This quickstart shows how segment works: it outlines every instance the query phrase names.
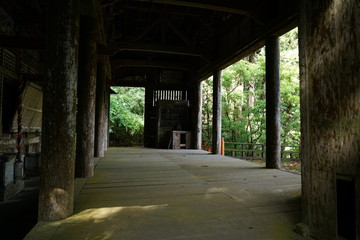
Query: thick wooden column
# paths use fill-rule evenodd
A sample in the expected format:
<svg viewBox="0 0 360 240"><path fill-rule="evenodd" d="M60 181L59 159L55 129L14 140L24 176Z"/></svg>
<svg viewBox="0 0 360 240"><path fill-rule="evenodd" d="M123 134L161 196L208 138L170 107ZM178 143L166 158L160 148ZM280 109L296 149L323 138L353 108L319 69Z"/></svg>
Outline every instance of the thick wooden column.
<svg viewBox="0 0 360 240"><path fill-rule="evenodd" d="M144 147L154 147L153 142L151 138L151 128L152 122L151 118L153 114L152 115L153 109L153 88L147 87L145 89L145 103L144 122Z"/></svg>
<svg viewBox="0 0 360 240"><path fill-rule="evenodd" d="M79 59L78 96L77 129L76 165L75 168L75 176L79 178L86 177L92 177L94 173L94 151L95 121L96 75L96 39L95 41L96 33L96 22L95 18L88 16L81 16L80 25L80 34Z"/></svg>
<svg viewBox="0 0 360 240"><path fill-rule="evenodd" d="M300 152L301 170L301 186L302 190L301 195L302 205L301 203L302 215L302 223L308 226L310 221L309 217L309 208L311 200L309 194L311 190L311 171L309 171L311 163L311 161L309 158L309 150L312 144L309 139L310 135L310 130L308 126L309 106L311 105L309 101L308 81L307 72L306 65L307 67L307 61L305 49L306 49L306 32L305 27L306 23L306 19L304 14L306 10L305 4L301 4L301 11L302 13L300 18L298 35L299 37L299 59L300 81L300 109L301 137L300 146L301 154Z"/></svg>
<svg viewBox="0 0 360 240"><path fill-rule="evenodd" d="M194 111L193 116L194 120L193 121L194 127L193 125L194 133L194 148L197 149L201 149L202 141L202 86L201 82L197 82L194 86L194 89L192 93L194 94L193 111Z"/></svg>
<svg viewBox="0 0 360 240"><path fill-rule="evenodd" d="M49 6L49 12L47 21L48 29L46 43L46 68L44 72L46 79L43 90L44 94L43 109L42 132L42 144L40 176L39 217L39 221L53 221L63 219L69 217L73 212L74 178L75 155L76 141L76 108L77 86L77 64L79 16L79 4L77 0L53 0Z"/></svg>
<svg viewBox="0 0 360 240"><path fill-rule="evenodd" d="M4 75L0 74L0 135L2 138L3 134L3 124L2 120L3 104L3 80L4 82L3 77L3 76Z"/></svg>
<svg viewBox="0 0 360 240"><path fill-rule="evenodd" d="M110 88L106 83L105 88L105 103L104 120L104 129L103 127L104 135L104 144L103 146L105 152L108 148L109 140L108 136L109 132L110 109Z"/></svg>
<svg viewBox="0 0 360 240"><path fill-rule="evenodd" d="M94 156L97 157L103 157L104 155L104 138L105 116L105 97L106 75L106 62L104 61L99 61L97 64L97 80L96 91L95 124L95 149Z"/></svg>
<svg viewBox="0 0 360 240"><path fill-rule="evenodd" d="M221 103L222 105L221 98L221 85L222 87L221 78L221 71L217 70L215 70L213 76L213 126L212 147L212 153L215 154L220 154L221 144L221 110L222 112Z"/></svg>
<svg viewBox="0 0 360 240"><path fill-rule="evenodd" d="M300 51L301 121L301 152L300 156L302 171L302 211L303 221L308 227L307 232L315 239L360 239L360 112L360 63L359 59L360 51L360 8L359 1L313 0L301 0L299 29Z"/></svg>
<svg viewBox="0 0 360 240"><path fill-rule="evenodd" d="M279 168L280 166L281 151L280 134L280 70L279 66L280 62L279 38L276 36L272 36L267 39L266 46L266 168Z"/></svg>

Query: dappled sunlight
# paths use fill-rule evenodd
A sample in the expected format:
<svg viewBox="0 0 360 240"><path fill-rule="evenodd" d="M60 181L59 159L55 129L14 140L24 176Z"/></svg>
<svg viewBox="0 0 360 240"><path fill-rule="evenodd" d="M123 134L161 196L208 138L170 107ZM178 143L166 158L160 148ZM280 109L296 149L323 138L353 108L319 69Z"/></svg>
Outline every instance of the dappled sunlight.
<svg viewBox="0 0 360 240"><path fill-rule="evenodd" d="M278 230L277 226L269 226L263 221L257 221L258 215L285 216L291 215L291 220L280 220L286 223L293 224L299 221L293 213L299 209L300 185L300 177L295 175L272 169L263 169L259 166L248 162L220 156L214 156L206 157L154 149L143 149L139 151L118 148L110 159L106 157L102 160L102 166L98 168L95 177L87 180L75 203L75 215L61 221L55 225L40 229L48 235L48 239L65 239L69 240L88 239L177 239L181 237L185 239L193 239L195 235L207 240L210 235L220 235L227 230L235 235L243 230L248 231L249 227L260 229L266 228L266 235ZM291 231L291 227L284 226L280 228ZM113 160L118 156L120 160ZM220 237L215 239L229 239ZM274 224L278 223L277 219Z"/></svg>
<svg viewBox="0 0 360 240"><path fill-rule="evenodd" d="M87 209L64 220L54 223L44 222L41 228L51 239L63 239L65 235L67 240L90 239L122 239L124 234L128 234L123 232L131 226L137 225L141 226L148 221L144 219L149 219L149 214L152 215L156 211L166 208L169 204L162 204L160 205L132 206L108 207ZM131 221L136 218L135 222Z"/></svg>
<svg viewBox="0 0 360 240"><path fill-rule="evenodd" d="M99 208L91 209L87 209L67 219L67 221L74 222L79 222L92 220L96 221L100 221L108 219L114 217L122 212L138 212L153 211L164 208L168 206L168 204L161 204L163 205L159 205L137 206L131 206L111 207Z"/></svg>
<svg viewBox="0 0 360 240"><path fill-rule="evenodd" d="M218 187L220 188L216 187L215 187L213 188L209 188L207 191L207 193L212 193L225 192L229 189L224 187Z"/></svg>
<svg viewBox="0 0 360 240"><path fill-rule="evenodd" d="M226 193L228 190L228 188L224 187L216 187L212 188L209 188L205 194L204 197L204 199L209 199L213 198L215 193Z"/></svg>
<svg viewBox="0 0 360 240"><path fill-rule="evenodd" d="M284 193L284 190L282 189L274 189L272 192L277 194Z"/></svg>

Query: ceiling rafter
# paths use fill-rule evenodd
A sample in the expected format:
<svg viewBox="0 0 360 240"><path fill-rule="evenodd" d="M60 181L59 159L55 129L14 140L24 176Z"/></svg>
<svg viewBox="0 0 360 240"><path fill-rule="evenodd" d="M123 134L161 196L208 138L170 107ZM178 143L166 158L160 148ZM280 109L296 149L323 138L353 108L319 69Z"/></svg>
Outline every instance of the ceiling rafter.
<svg viewBox="0 0 360 240"><path fill-rule="evenodd" d="M111 67L113 71L122 67L145 67L154 68L173 69L189 71L191 69L190 65L183 63L165 62L159 61L143 60L129 59L123 60L119 59L115 59L111 61Z"/></svg>
<svg viewBox="0 0 360 240"><path fill-rule="evenodd" d="M203 9L218 11L241 15L249 17L258 22L261 22L259 17L256 13L255 8L253 9L249 7L234 7L234 1L230 2L233 4L229 4L229 1L221 0L223 1L203 1L195 0L191 1L179 0L135 0L133 1L144 2L157 3L162 4L173 5L187 7ZM239 6L242 4L238 4Z"/></svg>
<svg viewBox="0 0 360 240"><path fill-rule="evenodd" d="M150 52L155 53L159 53L177 55L181 55L198 57L203 59L208 62L210 61L209 57L205 55L202 51L192 47L184 47L172 45L156 44L143 43L135 42L124 42L122 43L110 44L106 47L98 44L97 50L98 54L107 55L114 55L119 52L124 51Z"/></svg>
<svg viewBox="0 0 360 240"><path fill-rule="evenodd" d="M192 41L189 41L191 40L187 38L189 37L187 37L179 30L166 18L163 19L166 23L174 32L177 36L181 38L181 39L186 45L191 46L192 46Z"/></svg>
<svg viewBox="0 0 360 240"><path fill-rule="evenodd" d="M135 5L131 5L128 3L127 3L123 5L123 8L130 9L132 9L146 12L150 11L159 12L163 12L164 10L164 8L157 7L155 6L151 6L151 8L147 7L139 6ZM190 16L194 17L198 17L203 16L199 13L197 13L188 11L184 11L173 9L166 9L167 13L173 15L173 14L177 15Z"/></svg>
<svg viewBox="0 0 360 240"><path fill-rule="evenodd" d="M141 39L143 37L149 32L156 26L159 25L162 21L162 17L159 18L154 21L143 31L133 38L133 41L137 41Z"/></svg>

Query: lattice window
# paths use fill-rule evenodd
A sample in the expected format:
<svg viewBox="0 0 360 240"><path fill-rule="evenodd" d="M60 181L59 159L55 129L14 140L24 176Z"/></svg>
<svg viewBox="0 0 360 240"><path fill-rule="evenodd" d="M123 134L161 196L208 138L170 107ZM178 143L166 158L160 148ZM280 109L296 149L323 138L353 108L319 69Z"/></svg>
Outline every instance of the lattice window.
<svg viewBox="0 0 360 240"><path fill-rule="evenodd" d="M164 100L187 100L187 91L179 90L154 90L153 93L153 106L155 106L157 101Z"/></svg>
<svg viewBox="0 0 360 240"><path fill-rule="evenodd" d="M13 72L17 71L16 70L16 56L12 53L9 51L5 49L2 49L1 55L1 59L0 61L2 66L7 69Z"/></svg>
<svg viewBox="0 0 360 240"><path fill-rule="evenodd" d="M23 64L22 67L22 73L27 74L30 72L30 68L27 64Z"/></svg>
<svg viewBox="0 0 360 240"><path fill-rule="evenodd" d="M31 67L30 66L29 74L37 74L38 72L35 68Z"/></svg>
<svg viewBox="0 0 360 240"><path fill-rule="evenodd" d="M4 62L3 58L4 60L3 55L4 49L2 48L0 48L0 66L3 66L3 60Z"/></svg>

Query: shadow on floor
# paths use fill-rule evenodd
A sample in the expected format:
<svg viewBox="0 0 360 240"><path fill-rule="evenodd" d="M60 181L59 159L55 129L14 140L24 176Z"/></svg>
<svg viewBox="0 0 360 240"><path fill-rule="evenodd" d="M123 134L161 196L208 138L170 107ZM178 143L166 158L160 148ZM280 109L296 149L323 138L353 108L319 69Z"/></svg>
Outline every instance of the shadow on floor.
<svg viewBox="0 0 360 240"><path fill-rule="evenodd" d="M7 236L3 239L9 239L14 240L23 239L26 235L34 226L37 222L38 208L38 194L39 178L25 179L25 189L11 199L0 203L0 231L2 236Z"/></svg>

